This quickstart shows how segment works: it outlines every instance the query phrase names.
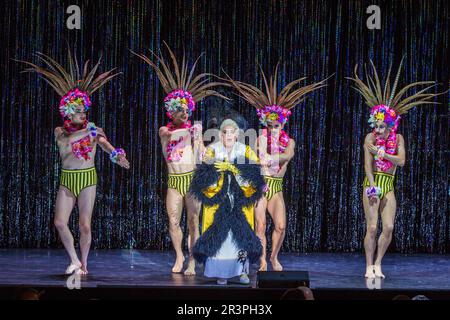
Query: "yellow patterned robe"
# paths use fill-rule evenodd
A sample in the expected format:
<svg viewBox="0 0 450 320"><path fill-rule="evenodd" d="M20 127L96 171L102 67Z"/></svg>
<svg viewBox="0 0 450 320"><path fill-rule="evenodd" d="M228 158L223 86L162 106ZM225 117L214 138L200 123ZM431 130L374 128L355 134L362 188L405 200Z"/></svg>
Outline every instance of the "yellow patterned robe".
<svg viewBox="0 0 450 320"><path fill-rule="evenodd" d="M226 155L223 154L222 150L215 148L214 144L206 149L204 160L207 161L220 161L227 162L232 161L239 156L243 156L250 161L255 163L259 163L259 160L255 152L248 146L244 145L244 148L236 142L237 147L234 154L231 154L231 159ZM203 205L202 218L202 234L211 226L214 221L214 215L220 205L215 205L211 206ZM214 185L209 187L203 191L206 197L211 198L219 192L222 188L224 176L224 173L222 172L218 182ZM252 229L254 229L254 204L243 208L245 216ZM250 197L256 191L254 187L242 182L240 186L246 197ZM234 174L239 183L240 178L238 174ZM228 169L233 170L229 165Z"/></svg>

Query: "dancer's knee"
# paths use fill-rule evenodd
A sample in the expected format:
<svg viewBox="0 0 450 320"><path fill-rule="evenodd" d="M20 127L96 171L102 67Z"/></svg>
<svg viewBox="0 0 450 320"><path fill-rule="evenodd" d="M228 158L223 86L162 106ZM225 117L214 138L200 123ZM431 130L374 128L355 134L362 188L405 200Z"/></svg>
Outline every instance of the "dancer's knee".
<svg viewBox="0 0 450 320"><path fill-rule="evenodd" d="M392 235L394 229L394 225L392 224L388 224L383 226L383 231L382 231L384 236L390 238Z"/></svg>
<svg viewBox="0 0 450 320"><path fill-rule="evenodd" d="M54 226L55 226L57 230L62 230L67 227L67 225L66 221L56 218L54 220Z"/></svg>
<svg viewBox="0 0 450 320"><path fill-rule="evenodd" d="M256 221L256 233L259 235L264 235L265 233L266 227L266 225L265 221L257 220Z"/></svg>
<svg viewBox="0 0 450 320"><path fill-rule="evenodd" d="M284 234L286 229L286 226L283 224L275 224L275 232L276 232L280 234Z"/></svg>
<svg viewBox="0 0 450 320"><path fill-rule="evenodd" d="M169 219L169 228L170 230L174 230L180 228L180 221L179 219L171 218L173 219Z"/></svg>
<svg viewBox="0 0 450 320"><path fill-rule="evenodd" d="M188 227L192 230L193 230L198 227L199 223L199 219L198 216L192 216L188 218Z"/></svg>
<svg viewBox="0 0 450 320"><path fill-rule="evenodd" d="M372 237L370 238L375 238L377 230L377 226L375 225L369 225L367 228L367 236Z"/></svg>
<svg viewBox="0 0 450 320"><path fill-rule="evenodd" d="M91 233L91 226L89 222L80 222L79 227L80 229L80 233L84 235L87 235Z"/></svg>

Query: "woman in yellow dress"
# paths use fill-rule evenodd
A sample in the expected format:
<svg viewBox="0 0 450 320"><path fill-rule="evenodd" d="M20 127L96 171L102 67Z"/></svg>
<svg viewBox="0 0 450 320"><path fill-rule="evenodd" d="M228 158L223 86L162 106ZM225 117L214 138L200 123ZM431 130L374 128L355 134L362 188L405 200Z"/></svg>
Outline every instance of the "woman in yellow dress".
<svg viewBox="0 0 450 320"><path fill-rule="evenodd" d="M194 246L194 256L197 261L205 264L204 276L218 278L218 284L227 284L227 279L239 276L242 284L249 284L249 264L258 261L262 252L261 242L254 232L254 205L262 197L265 184L256 155L250 147L238 141L239 128L235 121L227 118L220 126L220 140L208 146L203 159L203 163L198 166L195 172L190 191L203 204L202 229L202 234Z"/></svg>

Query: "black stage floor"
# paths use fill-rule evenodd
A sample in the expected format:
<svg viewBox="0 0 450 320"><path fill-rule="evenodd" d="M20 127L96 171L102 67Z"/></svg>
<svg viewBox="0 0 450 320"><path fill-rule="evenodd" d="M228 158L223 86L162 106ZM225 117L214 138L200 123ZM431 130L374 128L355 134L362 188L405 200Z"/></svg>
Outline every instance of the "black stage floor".
<svg viewBox="0 0 450 320"><path fill-rule="evenodd" d="M174 252L135 250L92 250L90 256L89 275L80 278L68 277L63 274L69 259L63 250L11 249L0 249L0 297L7 298L19 287L29 287L47 290L48 298L93 298L97 297L114 298L156 298L167 299L212 298L223 299L228 297L239 299L239 292L245 293L245 298L264 299L275 299L280 297L284 290L278 289L256 289L256 265L252 266L250 286L240 285L237 281L231 282L226 287L217 285L214 279L209 279L202 276L202 268L198 267L196 276L187 277L181 274L171 274L170 270L174 259ZM450 255L440 255L418 254L411 255L395 254L387 254L383 262L383 269L386 279L368 280L363 277L365 269L363 254L343 253L316 253L312 254L281 254L280 260L286 271L290 270L309 271L310 286L316 297L335 299L381 298L407 292L411 296L417 294L425 294L444 299L450 299Z"/></svg>

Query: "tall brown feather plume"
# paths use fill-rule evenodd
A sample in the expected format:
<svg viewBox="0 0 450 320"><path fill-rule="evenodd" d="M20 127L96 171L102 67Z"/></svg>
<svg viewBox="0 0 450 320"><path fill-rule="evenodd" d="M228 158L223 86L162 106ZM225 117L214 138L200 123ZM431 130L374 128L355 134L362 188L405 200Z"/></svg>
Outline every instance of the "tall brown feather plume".
<svg viewBox="0 0 450 320"><path fill-rule="evenodd" d="M431 93L426 92L438 84L434 81L420 81L409 84L404 87L396 94L396 90L398 85L403 64L404 57L402 57L392 88L390 86L390 81L391 65L389 69L382 92L381 82L375 66L371 60L370 63L372 68L374 79L371 78L366 70L366 84L358 76L358 64L355 65L354 74L354 78L346 77L346 79L353 81L355 85L354 89L359 92L364 99L367 105L371 108L380 104L386 105L395 110L398 115L405 114L414 106L429 104L439 104L430 100L435 97L444 93ZM427 85L426 87L407 97L403 97L409 89L422 85Z"/></svg>
<svg viewBox="0 0 450 320"><path fill-rule="evenodd" d="M159 56L150 50L151 54L156 60L156 62L143 54L139 54L131 50L132 53L140 58L146 63L155 71L166 94L168 94L173 91L181 89L190 92L196 102L197 102L209 96L216 96L228 100L230 99L211 89L218 86L230 86L226 83L222 82L209 82L210 78L214 74L208 73L201 73L194 77L194 71L203 53L196 59L192 67L189 69L183 53L181 68L178 63L175 55L166 42L163 42L169 53L170 58L172 62L172 70L160 52Z"/></svg>
<svg viewBox="0 0 450 320"><path fill-rule="evenodd" d="M115 68L101 74L95 77L95 74L101 61L101 57L93 68L89 72L89 60L87 60L83 68L83 72L81 78L77 59L74 60L69 47L68 50L68 56L69 70L67 70L60 64L50 57L42 53L38 52L34 55L45 64L47 68L39 66L30 62L21 60L14 60L23 63L30 67L21 72L35 72L39 74L60 96L64 96L70 90L78 87L80 90L85 91L90 95L96 91L113 78L121 73L113 73Z"/></svg>
<svg viewBox="0 0 450 320"><path fill-rule="evenodd" d="M328 78L316 83L293 89L297 84L306 79L306 76L295 80L286 85L279 93L277 92L278 80L277 76L279 63L278 63L275 69L274 75L267 82L267 78L261 67L260 69L265 88L265 92L255 86L232 79L229 75L224 72L227 78L222 80L228 81L237 91L239 96L241 97L257 109L262 109L266 106L271 105L278 105L288 109L291 109L305 99L306 95L327 85L325 83Z"/></svg>

